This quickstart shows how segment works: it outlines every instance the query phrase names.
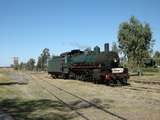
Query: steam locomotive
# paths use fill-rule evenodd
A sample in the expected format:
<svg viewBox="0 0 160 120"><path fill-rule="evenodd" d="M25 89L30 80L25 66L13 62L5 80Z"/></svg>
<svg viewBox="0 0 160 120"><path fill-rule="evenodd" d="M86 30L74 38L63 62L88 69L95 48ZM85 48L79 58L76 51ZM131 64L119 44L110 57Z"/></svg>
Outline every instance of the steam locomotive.
<svg viewBox="0 0 160 120"><path fill-rule="evenodd" d="M82 51L78 49L72 50L71 52L67 52L63 53L59 56L53 56L48 62L48 73L52 75L52 77L56 78L61 77L65 79L75 79L85 81L91 81L95 83L105 83L109 85L110 84L127 84L127 81L129 77L128 70L127 68L124 68L120 66L120 61L119 57L117 53L112 51L109 51L109 45L107 42L104 46L104 50L105 51L101 52L99 47L98 46L94 47L94 50L92 51L90 50Z"/></svg>

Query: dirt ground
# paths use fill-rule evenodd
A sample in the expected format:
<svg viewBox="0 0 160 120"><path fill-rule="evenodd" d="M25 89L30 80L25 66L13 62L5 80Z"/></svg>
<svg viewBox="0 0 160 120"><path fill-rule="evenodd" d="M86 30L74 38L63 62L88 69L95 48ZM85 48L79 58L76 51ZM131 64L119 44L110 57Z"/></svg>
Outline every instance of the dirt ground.
<svg viewBox="0 0 160 120"><path fill-rule="evenodd" d="M47 73L25 72L19 72L11 70L5 69L0 69L0 113L6 114L16 120L81 120L85 119L92 120L151 120L160 120L160 73L156 73L148 74L142 77L132 76L129 81L130 85L128 86L124 86L112 87L104 85L99 85L88 82L85 82L74 80L52 79ZM84 99L101 107L103 110L98 109L91 105L78 98L72 95L79 96ZM71 95L63 91L64 90L73 94ZM73 109L70 108L72 105Z"/></svg>

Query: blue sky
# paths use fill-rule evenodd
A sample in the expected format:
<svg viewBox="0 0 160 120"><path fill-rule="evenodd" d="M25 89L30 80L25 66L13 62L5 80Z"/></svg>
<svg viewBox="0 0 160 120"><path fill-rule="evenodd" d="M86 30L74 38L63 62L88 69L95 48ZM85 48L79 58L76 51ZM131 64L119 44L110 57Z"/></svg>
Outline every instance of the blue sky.
<svg viewBox="0 0 160 120"><path fill-rule="evenodd" d="M159 16L160 8L160 0L96 0L0 0L0 61L0 66L7 66L11 64L13 56L18 56L20 60L26 62L29 58L33 58L37 59L41 52L45 48L49 48L51 53L52 54L56 54L76 48L95 47L93 46L98 45L103 49L103 44L107 42L111 43L117 40L117 33L120 22L121 23L128 20L132 15L136 16L141 22L148 22L152 29L153 33L153 37L156 41L154 46L154 50L160 50L159 46L160 44L160 14Z"/></svg>

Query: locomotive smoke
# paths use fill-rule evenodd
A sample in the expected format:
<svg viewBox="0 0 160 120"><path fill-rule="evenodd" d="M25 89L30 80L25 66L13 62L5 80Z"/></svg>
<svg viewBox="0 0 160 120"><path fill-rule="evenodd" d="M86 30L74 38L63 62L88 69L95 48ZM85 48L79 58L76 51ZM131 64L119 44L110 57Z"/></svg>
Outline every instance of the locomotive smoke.
<svg viewBox="0 0 160 120"><path fill-rule="evenodd" d="M79 49L81 49L92 48L90 46L79 44L78 42L74 41L75 42L71 41L73 42L69 42L69 45L75 47Z"/></svg>

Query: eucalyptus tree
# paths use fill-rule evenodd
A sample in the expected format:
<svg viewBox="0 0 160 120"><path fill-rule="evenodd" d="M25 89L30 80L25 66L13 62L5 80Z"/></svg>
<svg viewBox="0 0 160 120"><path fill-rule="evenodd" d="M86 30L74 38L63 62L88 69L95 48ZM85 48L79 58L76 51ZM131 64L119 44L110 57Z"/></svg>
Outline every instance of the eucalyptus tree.
<svg viewBox="0 0 160 120"><path fill-rule="evenodd" d="M160 52L158 51L155 52L153 57L156 62L156 65L159 66L160 66Z"/></svg>
<svg viewBox="0 0 160 120"><path fill-rule="evenodd" d="M113 52L119 53L120 52L116 42L113 42L112 45L112 51L115 51Z"/></svg>
<svg viewBox="0 0 160 120"><path fill-rule="evenodd" d="M29 70L34 70L35 64L35 59L31 58L30 58L26 65L28 71Z"/></svg>
<svg viewBox="0 0 160 120"><path fill-rule="evenodd" d="M47 68L47 64L48 60L50 57L49 49L47 48L43 49L43 50L41 54L38 59L37 66L37 70L46 70Z"/></svg>
<svg viewBox="0 0 160 120"><path fill-rule="evenodd" d="M134 65L134 67L141 67L143 64L143 59L149 57L152 50L152 48L154 41L152 38L152 32L149 24L147 23L141 23L138 19L133 16L132 16L129 21L124 22L120 24L118 33L118 37L119 47L123 52L126 57L127 57L128 61L128 63Z"/></svg>

